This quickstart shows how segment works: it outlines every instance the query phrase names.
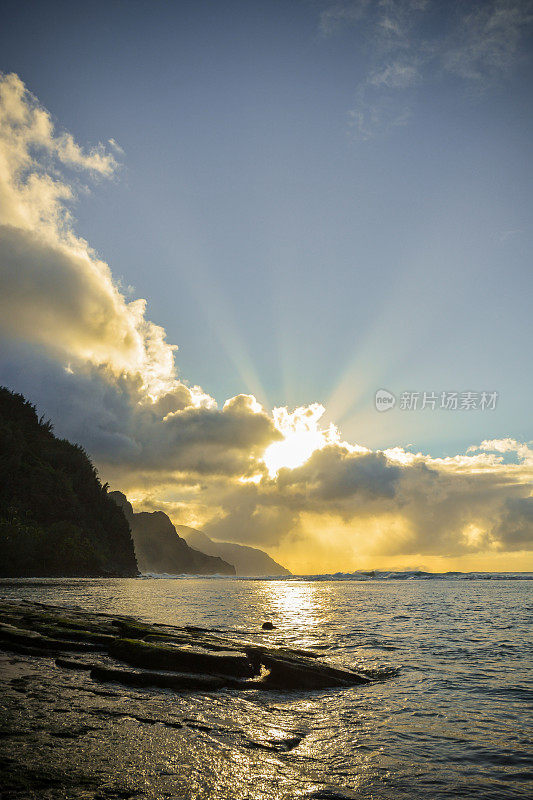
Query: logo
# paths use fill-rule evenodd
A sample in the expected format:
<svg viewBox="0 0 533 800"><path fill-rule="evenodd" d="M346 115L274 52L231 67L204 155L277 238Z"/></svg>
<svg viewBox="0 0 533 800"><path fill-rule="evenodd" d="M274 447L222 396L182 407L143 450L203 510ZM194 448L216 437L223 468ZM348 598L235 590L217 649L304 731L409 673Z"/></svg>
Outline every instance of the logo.
<svg viewBox="0 0 533 800"><path fill-rule="evenodd" d="M395 395L385 389L381 389L376 392L375 397L375 406L376 410L381 412L390 410L394 407L396 403L396 399Z"/></svg>

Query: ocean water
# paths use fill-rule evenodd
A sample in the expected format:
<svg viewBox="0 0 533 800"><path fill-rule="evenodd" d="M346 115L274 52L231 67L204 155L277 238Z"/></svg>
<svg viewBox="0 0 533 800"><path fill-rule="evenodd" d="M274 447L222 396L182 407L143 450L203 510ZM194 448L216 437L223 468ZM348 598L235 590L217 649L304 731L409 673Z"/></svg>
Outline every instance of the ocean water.
<svg viewBox="0 0 533 800"><path fill-rule="evenodd" d="M0 584L0 595L136 616L148 621L215 628L267 642L320 650L329 662L370 672L377 679L367 686L302 693L225 691L217 694L178 696L163 690L127 690L115 701L125 712L101 732L96 728L69 754L73 760L92 759L104 787L94 794L73 785L68 792L47 797L116 797L104 791L120 782L135 789L135 797L273 800L278 798L451 799L508 800L533 796L532 653L532 576L432 576L406 573L401 576L379 574L286 579L181 578L31 580ZM173 719L193 721L181 730L167 730L164 725ZM143 728L141 712L162 723ZM271 620L277 630L262 633L261 622ZM78 715L84 717L82 687L79 691Z"/></svg>

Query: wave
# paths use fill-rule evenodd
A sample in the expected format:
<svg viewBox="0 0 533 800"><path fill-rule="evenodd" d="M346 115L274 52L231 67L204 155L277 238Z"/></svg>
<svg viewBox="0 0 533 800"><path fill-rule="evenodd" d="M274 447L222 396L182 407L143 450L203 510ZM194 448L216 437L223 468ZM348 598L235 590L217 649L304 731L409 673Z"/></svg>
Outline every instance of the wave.
<svg viewBox="0 0 533 800"><path fill-rule="evenodd" d="M233 579L236 577L217 573L207 575L199 574L181 573L177 574L167 573L162 573L146 572L139 575L140 579L224 579L228 578Z"/></svg>
<svg viewBox="0 0 533 800"><path fill-rule="evenodd" d="M393 571L370 570L347 573L340 572L334 573L307 575L301 575L245 576L230 576L218 574L208 575L203 575L156 573L143 573L140 578L149 579L197 579L205 580L220 579L234 581L330 581L386 581L443 580L459 581L488 580L496 581L503 580L533 580L533 572L456 572L434 573L419 570Z"/></svg>

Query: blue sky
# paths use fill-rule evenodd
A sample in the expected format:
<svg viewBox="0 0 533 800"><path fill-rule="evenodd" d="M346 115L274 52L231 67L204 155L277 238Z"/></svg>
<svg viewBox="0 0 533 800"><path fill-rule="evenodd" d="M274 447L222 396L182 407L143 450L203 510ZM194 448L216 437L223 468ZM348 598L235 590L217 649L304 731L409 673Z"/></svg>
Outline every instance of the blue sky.
<svg viewBox="0 0 533 800"><path fill-rule="evenodd" d="M532 1L524 0L442 3L432 0L303 0L296 2L19 2L4 2L0 42L0 325L5 344L0 360L0 382L26 394L55 424L58 433L86 446L105 480L128 493L138 508L165 508L177 523L201 527L215 537L259 544L298 571L350 564L424 564L431 568L497 568L521 566L533 532L532 327ZM496 410L401 410L401 393L498 392ZM374 409L374 394L381 388L395 393L398 403L384 414Z"/></svg>
<svg viewBox="0 0 533 800"><path fill-rule="evenodd" d="M481 439L504 435L530 437L532 241L531 236L531 41L524 3L390 4L295 2L157 2L5 3L1 37L2 69L17 72L36 96L79 142L94 143L112 138L124 149L121 172L111 184L97 186L76 205L77 227L135 296L148 298L150 318L166 327L169 341L179 343L178 363L181 373L221 401L243 390L260 394L269 405L323 402L345 435L372 447L407 443L436 452L451 452ZM391 390L498 390L500 407L494 414L371 414L373 392L382 386ZM474 42L459 39L465 11L481 14L490 7L508 12L497 39L480 46L483 23L472 24ZM444 66L455 48L464 62L454 70ZM394 37L383 34L386 19L404 28ZM341 401L327 405L343 378Z"/></svg>

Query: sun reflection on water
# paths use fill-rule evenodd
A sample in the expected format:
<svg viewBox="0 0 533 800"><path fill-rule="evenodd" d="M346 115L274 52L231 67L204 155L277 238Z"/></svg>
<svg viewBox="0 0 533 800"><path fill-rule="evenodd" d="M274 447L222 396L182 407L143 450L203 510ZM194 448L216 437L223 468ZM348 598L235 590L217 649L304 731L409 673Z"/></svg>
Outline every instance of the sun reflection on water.
<svg viewBox="0 0 533 800"><path fill-rule="evenodd" d="M314 583L298 583L290 581L284 582L279 582L270 582L266 588L265 595L266 606L274 624L282 626L284 630L290 630L292 635L308 637L309 631L313 631L321 622L325 613L323 591Z"/></svg>

